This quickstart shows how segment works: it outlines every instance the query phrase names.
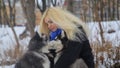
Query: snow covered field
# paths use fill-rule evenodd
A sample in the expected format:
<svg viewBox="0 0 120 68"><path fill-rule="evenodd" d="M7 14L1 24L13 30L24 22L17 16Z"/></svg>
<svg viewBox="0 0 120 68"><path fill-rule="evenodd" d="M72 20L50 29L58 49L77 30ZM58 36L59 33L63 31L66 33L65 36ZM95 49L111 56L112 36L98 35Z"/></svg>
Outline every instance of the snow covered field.
<svg viewBox="0 0 120 68"><path fill-rule="evenodd" d="M108 22L102 22L102 26L104 34L103 35L105 40L108 41L112 42L113 45L116 46L120 45L120 35L119 37L120 33L120 21L110 21ZM91 33L89 37L90 42L93 42L97 40L97 38L99 42L100 40L101 42L100 31L98 23L94 22L95 23L91 22L93 23L88 23L89 29L90 29L90 33ZM110 33L109 32L109 31L114 31Z"/></svg>
<svg viewBox="0 0 120 68"><path fill-rule="evenodd" d="M114 46L120 46L120 35L119 37L120 33L120 21L112 21L108 22L102 22L102 26L104 34L104 36L105 40L110 41L111 41ZM4 58L4 52L5 50L14 48L14 47L16 44L14 36L12 31L11 28L10 28L6 26L7 27L2 26L1 28L0 26L0 57L1 57ZM100 34L100 30L98 26L98 23L88 23L89 29L90 29L90 33L91 33L89 37L90 42L93 42L97 40L101 41ZM15 29L18 39L19 39L19 40L19 42L23 48L26 48L27 44L28 45L30 38L30 37L25 38L22 40L20 40L19 37L19 36L23 31L25 28L26 27L21 26L17 26L13 28ZM9 65L11 66L1 66L0 68L14 68L14 65ZM110 30L114 30L114 32L110 33L109 32ZM1 61L2 59L0 58L0 59Z"/></svg>
<svg viewBox="0 0 120 68"><path fill-rule="evenodd" d="M2 26L4 27L0 27L0 54L5 50L12 48L14 48L14 47L16 44L15 38L13 33L11 29L12 28L10 28L6 26ZM19 39L19 35L24 31L25 27L23 27L17 26L19 27L14 27L16 33L19 40L19 42L23 47L27 47L25 46L29 44L28 43L30 39L29 37L25 38L22 40Z"/></svg>

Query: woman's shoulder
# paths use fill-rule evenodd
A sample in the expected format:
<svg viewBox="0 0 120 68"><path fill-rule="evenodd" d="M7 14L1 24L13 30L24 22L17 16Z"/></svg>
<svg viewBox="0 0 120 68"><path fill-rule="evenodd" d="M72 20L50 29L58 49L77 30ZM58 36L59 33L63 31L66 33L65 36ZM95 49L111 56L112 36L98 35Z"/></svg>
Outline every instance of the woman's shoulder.
<svg viewBox="0 0 120 68"><path fill-rule="evenodd" d="M77 26L78 30L75 34L76 38L75 40L81 42L85 41L86 39L87 41L87 36L85 31L83 27L84 26L78 26L78 28Z"/></svg>

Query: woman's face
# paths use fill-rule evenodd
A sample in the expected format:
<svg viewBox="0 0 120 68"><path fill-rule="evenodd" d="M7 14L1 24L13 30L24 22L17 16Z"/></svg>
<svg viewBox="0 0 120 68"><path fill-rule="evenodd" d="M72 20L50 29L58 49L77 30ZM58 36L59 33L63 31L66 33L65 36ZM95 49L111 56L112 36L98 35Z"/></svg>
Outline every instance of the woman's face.
<svg viewBox="0 0 120 68"><path fill-rule="evenodd" d="M57 25L51 20L49 20L51 19L46 17L44 20L47 25L49 30L52 31L56 31L57 29Z"/></svg>

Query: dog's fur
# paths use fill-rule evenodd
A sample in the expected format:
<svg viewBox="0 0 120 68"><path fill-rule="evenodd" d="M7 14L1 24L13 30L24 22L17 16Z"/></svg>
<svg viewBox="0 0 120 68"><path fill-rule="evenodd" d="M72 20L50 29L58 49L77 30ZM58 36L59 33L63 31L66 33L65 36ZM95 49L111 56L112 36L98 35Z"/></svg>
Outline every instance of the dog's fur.
<svg viewBox="0 0 120 68"><path fill-rule="evenodd" d="M24 54L20 60L17 60L19 61L15 64L15 68L50 68L50 62L47 56L42 52L42 48L47 45L47 40L45 36L43 36L39 37L38 33L35 37L36 38L31 39L31 40L28 47L28 51ZM36 39L37 37L37 41Z"/></svg>
<svg viewBox="0 0 120 68"><path fill-rule="evenodd" d="M50 64L49 60L45 54L32 51L25 53L25 55L16 63L15 68L49 68L50 67L49 62Z"/></svg>

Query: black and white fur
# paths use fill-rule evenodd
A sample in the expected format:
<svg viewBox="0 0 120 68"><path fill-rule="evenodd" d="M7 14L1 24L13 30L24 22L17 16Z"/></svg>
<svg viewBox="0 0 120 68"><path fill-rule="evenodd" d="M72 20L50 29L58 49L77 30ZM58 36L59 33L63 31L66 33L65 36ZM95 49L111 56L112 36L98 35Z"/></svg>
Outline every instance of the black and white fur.
<svg viewBox="0 0 120 68"><path fill-rule="evenodd" d="M37 32L35 36L36 37L33 37L30 41L28 48L28 50L18 61L15 65L15 68L50 68L50 63L51 63L49 59L49 57L55 58L54 59L55 63L56 62L61 53L58 51L61 51L63 47L62 42L61 41L57 39L53 41L49 41L49 38L48 38L44 35L41 34L40 36ZM55 50L56 56L57 57L52 57L54 56L50 53L50 50Z"/></svg>
<svg viewBox="0 0 120 68"><path fill-rule="evenodd" d="M21 57L15 65L15 68L50 68L50 62L47 56L45 56L47 55L42 52L42 48L47 45L47 38L43 35L39 36L38 33L37 33L34 38L32 38L30 42L28 47L28 51Z"/></svg>
<svg viewBox="0 0 120 68"><path fill-rule="evenodd" d="M56 63L62 53L62 50L64 47L63 43L67 41L63 40L60 39L63 38L64 38L65 34L64 36L64 32L63 31L61 36L56 38L56 40L50 41L48 41L48 38L44 35L40 35L37 33L36 37L32 39L31 40L28 47L28 50L22 57L15 65L15 68L48 68L52 67L50 65L52 64L50 64L51 62L49 58L49 57L53 57L54 59L53 61ZM71 66L71 68L83 68L87 68L86 64L82 62L85 62L81 59L77 59L76 62L74 62ZM53 50L55 50L56 56L53 56L50 52L51 48ZM82 64L82 67L81 66L80 64Z"/></svg>

